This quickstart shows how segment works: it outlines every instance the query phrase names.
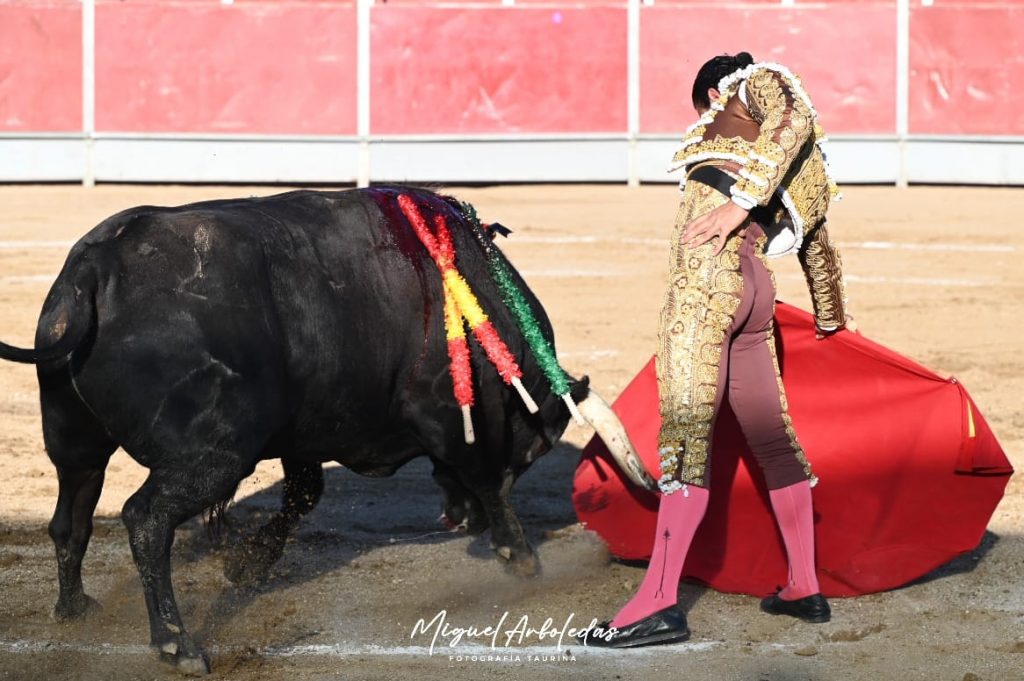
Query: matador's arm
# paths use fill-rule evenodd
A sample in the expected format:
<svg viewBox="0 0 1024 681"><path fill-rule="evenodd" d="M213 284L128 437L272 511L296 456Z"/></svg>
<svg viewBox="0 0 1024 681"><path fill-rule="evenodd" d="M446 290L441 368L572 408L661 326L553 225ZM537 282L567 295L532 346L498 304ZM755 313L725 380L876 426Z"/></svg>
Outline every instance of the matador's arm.
<svg viewBox="0 0 1024 681"><path fill-rule="evenodd" d="M771 69L760 69L752 73L741 86L739 96L748 109L752 118L760 125L760 132L746 163L739 173L740 178L731 189L733 201L749 211L756 205L766 206L793 163L814 131L814 115L808 103L796 94L785 76Z"/></svg>
<svg viewBox="0 0 1024 681"><path fill-rule="evenodd" d="M823 221L808 232L798 253L798 258L804 272L811 296L816 325L821 332L833 331L845 326L848 320L840 254L829 238L825 222Z"/></svg>

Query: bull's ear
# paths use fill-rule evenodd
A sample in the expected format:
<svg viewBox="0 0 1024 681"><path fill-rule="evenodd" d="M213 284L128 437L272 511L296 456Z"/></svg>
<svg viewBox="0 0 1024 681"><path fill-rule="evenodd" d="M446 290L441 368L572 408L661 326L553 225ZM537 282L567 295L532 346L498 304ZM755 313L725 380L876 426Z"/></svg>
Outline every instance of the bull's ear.
<svg viewBox="0 0 1024 681"><path fill-rule="evenodd" d="M589 381L589 377L585 375L577 380L570 380L570 394L574 402L579 403L586 399L590 395Z"/></svg>
<svg viewBox="0 0 1024 681"><path fill-rule="evenodd" d="M499 223L495 222L484 226L493 241L497 235L500 235L506 238L514 231Z"/></svg>

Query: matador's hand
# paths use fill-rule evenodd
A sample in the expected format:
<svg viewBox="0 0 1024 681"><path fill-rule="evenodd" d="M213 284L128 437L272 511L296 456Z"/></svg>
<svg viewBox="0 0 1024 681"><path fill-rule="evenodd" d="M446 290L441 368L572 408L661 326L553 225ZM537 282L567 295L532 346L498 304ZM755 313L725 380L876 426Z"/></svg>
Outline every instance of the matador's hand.
<svg viewBox="0 0 1024 681"><path fill-rule="evenodd" d="M845 324L837 329L828 331L824 331L816 327L816 339L821 340L832 335L836 332L843 329L856 334L860 335L859 327L853 317L847 314Z"/></svg>
<svg viewBox="0 0 1024 681"><path fill-rule="evenodd" d="M731 233L741 226L749 215L749 211L745 210L733 202L729 201L690 222L685 228L682 237L682 242L692 248L699 247L717 236L719 240L713 254L718 255L723 249L727 239Z"/></svg>

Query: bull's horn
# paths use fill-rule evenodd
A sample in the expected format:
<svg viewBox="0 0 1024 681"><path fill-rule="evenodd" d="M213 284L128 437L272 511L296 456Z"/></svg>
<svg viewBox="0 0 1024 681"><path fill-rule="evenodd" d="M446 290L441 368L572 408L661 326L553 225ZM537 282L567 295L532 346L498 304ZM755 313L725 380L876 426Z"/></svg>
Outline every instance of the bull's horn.
<svg viewBox="0 0 1024 681"><path fill-rule="evenodd" d="M638 457L622 423L612 409L592 388L587 398L580 402L578 406L580 411L593 427L608 449L617 465L637 486L654 492L657 488L656 483L649 475Z"/></svg>

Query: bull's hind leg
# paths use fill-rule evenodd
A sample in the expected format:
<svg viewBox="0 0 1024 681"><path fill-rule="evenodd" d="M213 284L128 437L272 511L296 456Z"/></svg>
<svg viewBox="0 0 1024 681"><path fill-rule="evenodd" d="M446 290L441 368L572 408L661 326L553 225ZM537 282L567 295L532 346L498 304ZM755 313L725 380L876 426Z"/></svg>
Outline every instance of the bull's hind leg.
<svg viewBox="0 0 1024 681"><path fill-rule="evenodd" d="M82 564L93 529L93 515L102 489L105 468L116 446L74 391L66 368L39 371L43 435L47 452L57 471L59 486L58 500L48 529L55 546L58 570L59 596L51 615L58 621L77 619L97 609L100 605L85 593L82 580Z"/></svg>
<svg viewBox="0 0 1024 681"><path fill-rule="evenodd" d="M202 651L187 632L177 607L172 587L170 557L175 528L181 523L208 508L231 497L240 481L254 470L252 460L221 450L207 450L185 460L185 465L166 468L154 468L144 484L125 504L122 512L123 520L128 530L132 553L141 578L150 621L151 645L158 650L162 659L187 674L200 675L209 672L209 665Z"/></svg>
<svg viewBox="0 0 1024 681"><path fill-rule="evenodd" d="M64 621L77 619L99 609L99 604L84 592L82 577L82 563L93 529L93 514L101 492L104 479L104 470L100 468L79 470L58 466L59 489L57 505L48 529L55 546L58 568L59 596L52 612L53 619Z"/></svg>
<svg viewBox="0 0 1024 681"><path fill-rule="evenodd" d="M247 585L257 584L265 580L271 567L280 559L288 536L302 517L313 509L321 497L324 486L322 467L320 463L307 463L284 457L282 463L285 476L282 509L267 523L251 536L241 541L231 549L225 559L224 574L232 583Z"/></svg>

